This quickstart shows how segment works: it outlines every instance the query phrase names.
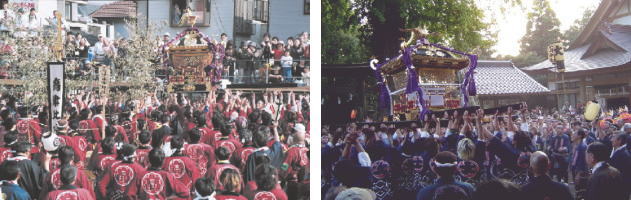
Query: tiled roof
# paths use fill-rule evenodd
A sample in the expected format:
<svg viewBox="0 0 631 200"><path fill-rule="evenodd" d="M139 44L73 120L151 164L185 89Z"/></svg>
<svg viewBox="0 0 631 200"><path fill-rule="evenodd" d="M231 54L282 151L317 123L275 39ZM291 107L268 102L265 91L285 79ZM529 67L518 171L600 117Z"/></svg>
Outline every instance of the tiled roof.
<svg viewBox="0 0 631 200"><path fill-rule="evenodd" d="M112 3L101 6L98 10L89 15L92 17L95 18L122 18L135 17L136 15L136 3L133 1L119 1Z"/></svg>
<svg viewBox="0 0 631 200"><path fill-rule="evenodd" d="M597 69L619 66L631 62L631 30L629 26L619 25L611 25L610 30L601 30L596 34L601 34L604 39L609 41L622 48L624 50L616 50L609 48L600 50L594 54L581 59L586 51L597 42L603 42L601 41L592 41L592 43L588 44L569 50L565 52L565 64L566 72L572 72ZM522 69L527 71L544 70L557 71L555 67L547 60L542 62Z"/></svg>
<svg viewBox="0 0 631 200"><path fill-rule="evenodd" d="M519 69L513 65L513 63L509 61L496 61L480 60L474 74L475 81L478 95L485 96L508 95L539 94L551 92L550 90L543 86Z"/></svg>

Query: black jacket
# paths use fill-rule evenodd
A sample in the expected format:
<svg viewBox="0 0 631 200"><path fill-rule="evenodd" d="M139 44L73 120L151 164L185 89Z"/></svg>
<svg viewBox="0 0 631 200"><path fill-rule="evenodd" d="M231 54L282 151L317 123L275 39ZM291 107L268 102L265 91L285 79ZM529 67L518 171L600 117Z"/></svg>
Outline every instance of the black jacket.
<svg viewBox="0 0 631 200"><path fill-rule="evenodd" d="M533 178L530 182L522 187L523 194L527 197L523 199L538 200L548 199L563 200L570 200L574 199L569 189L569 187L561 183L556 182L552 180L549 176L545 175L546 176L541 176Z"/></svg>
<svg viewBox="0 0 631 200"><path fill-rule="evenodd" d="M164 125L163 126L153 132L152 137L151 146L154 148L160 148L162 144L164 137L170 135L172 131L171 127Z"/></svg>
<svg viewBox="0 0 631 200"><path fill-rule="evenodd" d="M595 170L588 180L588 186L586 198L588 200L598 200L602 199L613 200L627 200L628 198L626 188L624 185L624 181L620 172L615 168L611 166L607 163L605 163Z"/></svg>

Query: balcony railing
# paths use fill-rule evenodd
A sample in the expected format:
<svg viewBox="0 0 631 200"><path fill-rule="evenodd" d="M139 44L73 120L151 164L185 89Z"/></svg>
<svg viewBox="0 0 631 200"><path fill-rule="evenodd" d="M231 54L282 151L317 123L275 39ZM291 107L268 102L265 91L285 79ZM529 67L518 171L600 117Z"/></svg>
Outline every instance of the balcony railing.
<svg viewBox="0 0 631 200"><path fill-rule="evenodd" d="M309 86L309 77L304 77L301 72L308 72L310 69L310 60L305 59L293 60L291 77L285 74L277 61L258 59L245 60L239 59L232 62L225 62L222 75L222 79L230 84L256 84L260 85L289 83L299 86ZM76 61L67 62L66 71L66 76L67 80L98 81L98 67L81 65L78 63L83 63L82 59L78 59L76 65L70 64ZM24 72L9 66L9 68L0 68L0 85L20 85L25 77ZM113 66L110 68L111 72L112 82L121 83L112 85L121 85L130 79L131 69L125 67ZM156 69L155 77L163 81L167 80L169 68ZM42 77L46 76L45 72L41 72L38 76Z"/></svg>

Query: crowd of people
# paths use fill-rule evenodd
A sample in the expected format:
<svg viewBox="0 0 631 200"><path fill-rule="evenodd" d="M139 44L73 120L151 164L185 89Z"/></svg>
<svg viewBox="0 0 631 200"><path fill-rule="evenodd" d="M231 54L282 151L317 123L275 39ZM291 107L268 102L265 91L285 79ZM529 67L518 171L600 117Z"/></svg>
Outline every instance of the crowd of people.
<svg viewBox="0 0 631 200"><path fill-rule="evenodd" d="M310 73L310 38L308 32L303 32L293 37L289 37L284 41L267 33L263 35L262 41L258 43L253 41L241 41L239 46L224 33L218 38L213 38L225 48L224 67L224 76L234 83L293 83L308 85ZM44 30L51 30L56 31L58 22L60 21L64 37L63 41L65 58L75 70L74 77L96 76L96 66L101 65L110 66L114 75L124 75L125 67L113 61L120 56L125 56L127 42L125 38L112 39L99 34L96 39L89 40L88 36L83 33L71 30L64 18L59 18L55 10L50 18L41 18L35 8L28 10L20 9L16 12L6 2L0 12L0 32L17 40L25 41L34 44L41 43L41 37ZM19 74L13 74L14 68L10 65L0 65L0 79L8 79L19 77ZM15 53L14 49L20 45L15 42L2 41L0 52L7 54ZM171 33L166 32L160 37L156 38L156 51L163 45L172 40Z"/></svg>
<svg viewBox="0 0 631 200"><path fill-rule="evenodd" d="M532 109L523 106L518 110L508 109L500 113L485 113L483 109L472 112L439 113L443 116L438 118L435 114L426 116L422 123L392 123L367 121L362 123L356 122L344 125L322 125L322 195L324 200L365 199L416 199L420 200L515 199L541 200L546 199L594 199L629 200L631 181L631 116L626 108L602 114L598 120L588 121L584 119L582 110L562 111L545 110L539 107Z"/></svg>
<svg viewBox="0 0 631 200"><path fill-rule="evenodd" d="M149 93L145 99L137 99L120 102L112 101L96 93L86 92L70 95L66 98L63 117L54 126L50 126L47 106L25 107L20 97L4 94L0 96L0 135L3 139L0 143L0 191L6 199L204 199L257 199L309 199L309 96L287 92L244 93L239 91L220 90L209 94L204 98L190 98L185 95L169 95L163 99Z"/></svg>
<svg viewBox="0 0 631 200"><path fill-rule="evenodd" d="M287 38L286 42L276 37L271 37L268 33L264 34L263 39L259 44L252 41L242 41L238 47L231 41L225 42L226 46L226 57L224 61L224 66L228 68L226 72L228 76L235 77L230 80L237 82L245 82L250 83L257 80L262 81L267 81L271 83L297 83L308 84L310 75L310 64L309 60L310 54L310 40L308 32L303 32L295 37L291 37Z"/></svg>

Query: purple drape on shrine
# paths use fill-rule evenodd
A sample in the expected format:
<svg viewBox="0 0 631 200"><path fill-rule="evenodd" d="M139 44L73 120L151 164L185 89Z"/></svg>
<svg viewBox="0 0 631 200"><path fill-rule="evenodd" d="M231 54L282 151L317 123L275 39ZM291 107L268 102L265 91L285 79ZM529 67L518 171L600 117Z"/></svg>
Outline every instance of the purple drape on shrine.
<svg viewBox="0 0 631 200"><path fill-rule="evenodd" d="M392 99L391 101L390 91L388 87L385 83L383 76L381 73L381 68L382 64L376 64L374 73L375 77L377 80L377 86L379 89L379 108L384 109L385 109L388 114L392 115L391 103Z"/></svg>
<svg viewBox="0 0 631 200"><path fill-rule="evenodd" d="M419 86L419 77L413 65L412 61L411 52L419 45L428 44L435 47L458 54L463 55L468 57L470 62L467 72L465 74L464 79L460 86L460 89L463 96L463 107L467 107L469 95L476 96L477 91L474 79L474 71L477 66L477 55L468 54L454 49L437 44L429 43L427 40L417 41L417 45L406 48L401 56L401 60L406 68L408 80L406 87L406 94L417 92L417 105L420 109L419 119L422 120L426 114L432 113L427 107L424 100L422 87ZM388 109L389 115L393 111L390 109L391 99L389 92L389 88L385 85L380 69L383 64L377 64L376 67L375 73L380 91L380 107Z"/></svg>

